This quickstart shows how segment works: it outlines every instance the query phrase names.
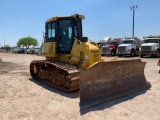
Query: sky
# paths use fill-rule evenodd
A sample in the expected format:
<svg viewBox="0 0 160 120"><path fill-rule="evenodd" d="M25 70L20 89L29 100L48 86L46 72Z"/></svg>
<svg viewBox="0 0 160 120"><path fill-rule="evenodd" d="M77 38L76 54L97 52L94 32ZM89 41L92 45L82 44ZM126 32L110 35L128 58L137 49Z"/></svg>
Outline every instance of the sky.
<svg viewBox="0 0 160 120"><path fill-rule="evenodd" d="M71 15L76 13L84 15L86 17L83 21L83 36L88 38L96 42L97 42L104 38L104 37L119 38L131 37L132 33L133 11L129 8L132 6L138 5L138 7L135 11L135 15L134 36L143 39L143 36L154 35L160 35L160 0L0 0L0 47L6 45L10 45L11 47L16 46L19 39L25 37L29 36L37 39L40 46L43 39L43 33L45 30L45 21L49 18L56 16L66 16Z"/></svg>

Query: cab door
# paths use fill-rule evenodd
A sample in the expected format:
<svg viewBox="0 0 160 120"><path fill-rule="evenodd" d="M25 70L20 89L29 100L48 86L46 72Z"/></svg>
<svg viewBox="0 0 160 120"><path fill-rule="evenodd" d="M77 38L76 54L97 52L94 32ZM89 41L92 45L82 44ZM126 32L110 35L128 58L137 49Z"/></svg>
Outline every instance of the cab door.
<svg viewBox="0 0 160 120"><path fill-rule="evenodd" d="M58 31L57 36L58 34L57 43L57 50L56 50L58 54L69 54L71 51L73 44L74 40L73 21L71 18L65 18L67 19L62 18L64 19L60 19L56 22L58 22L58 26L56 27L58 27Z"/></svg>

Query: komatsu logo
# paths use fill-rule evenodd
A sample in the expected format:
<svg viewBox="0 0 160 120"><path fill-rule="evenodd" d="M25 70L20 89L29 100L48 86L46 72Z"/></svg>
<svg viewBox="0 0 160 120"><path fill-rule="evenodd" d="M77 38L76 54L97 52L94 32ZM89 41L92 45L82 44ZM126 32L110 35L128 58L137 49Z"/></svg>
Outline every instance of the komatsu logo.
<svg viewBox="0 0 160 120"><path fill-rule="evenodd" d="M96 52L100 52L98 51L94 50L96 51L90 51L94 53Z"/></svg>

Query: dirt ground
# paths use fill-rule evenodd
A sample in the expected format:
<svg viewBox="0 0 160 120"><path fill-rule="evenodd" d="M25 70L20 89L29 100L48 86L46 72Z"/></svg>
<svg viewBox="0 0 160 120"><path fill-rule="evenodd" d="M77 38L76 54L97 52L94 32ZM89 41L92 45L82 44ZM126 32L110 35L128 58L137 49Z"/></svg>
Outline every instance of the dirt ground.
<svg viewBox="0 0 160 120"><path fill-rule="evenodd" d="M80 111L79 104L79 95L78 91L73 93L65 93L33 80L31 78L29 71L29 65L32 60L40 60L44 59L44 57L28 54L20 54L4 53L0 53L0 114L0 120L65 120L111 120L160 120L160 75L158 72L160 68L158 65L157 67L158 58L141 58L142 61L147 62L145 69L145 74L146 78L152 85L151 89L145 92L143 91L137 92L121 98L90 108L86 110ZM128 59L137 59L140 57L133 57L135 58L127 57L122 57L117 60ZM113 57L104 57L105 60L109 61Z"/></svg>

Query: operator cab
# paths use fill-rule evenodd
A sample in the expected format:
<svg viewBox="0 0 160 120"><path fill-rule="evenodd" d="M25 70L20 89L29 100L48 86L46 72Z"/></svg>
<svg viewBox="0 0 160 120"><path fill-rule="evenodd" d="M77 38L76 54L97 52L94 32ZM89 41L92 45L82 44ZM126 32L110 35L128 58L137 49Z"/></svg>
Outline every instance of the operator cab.
<svg viewBox="0 0 160 120"><path fill-rule="evenodd" d="M76 38L80 40L82 37L82 19L84 19L84 17L85 16L76 14L69 17L54 17L50 19L47 20L45 28L46 29L45 34L45 42L56 42L56 53L59 54L68 54L70 53L74 42L74 38Z"/></svg>

